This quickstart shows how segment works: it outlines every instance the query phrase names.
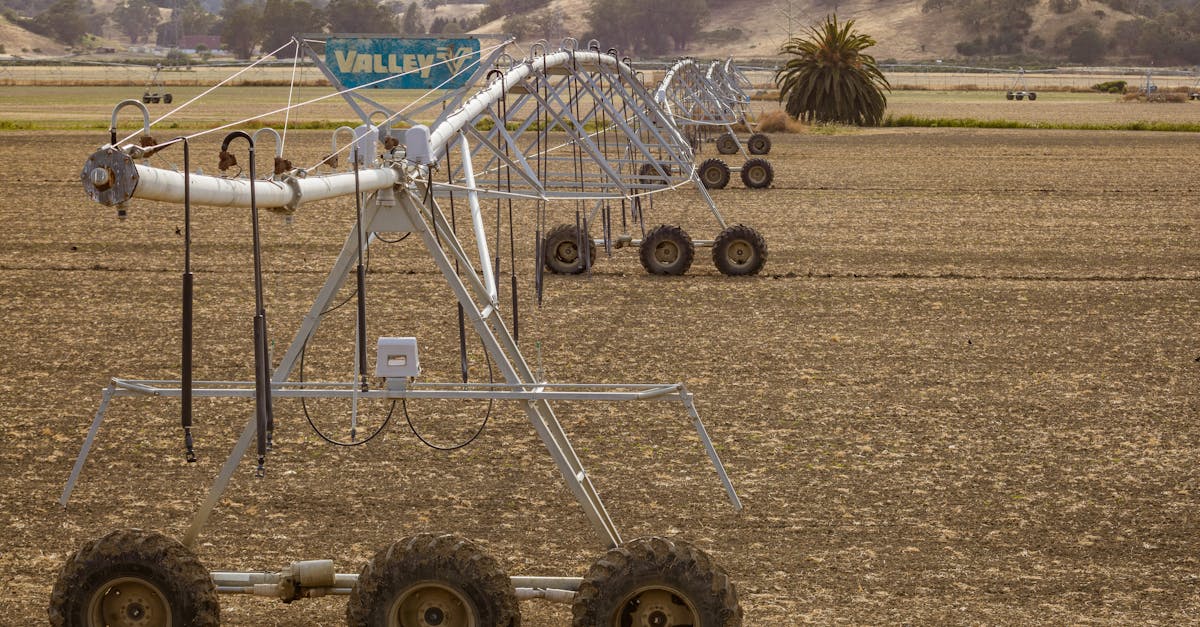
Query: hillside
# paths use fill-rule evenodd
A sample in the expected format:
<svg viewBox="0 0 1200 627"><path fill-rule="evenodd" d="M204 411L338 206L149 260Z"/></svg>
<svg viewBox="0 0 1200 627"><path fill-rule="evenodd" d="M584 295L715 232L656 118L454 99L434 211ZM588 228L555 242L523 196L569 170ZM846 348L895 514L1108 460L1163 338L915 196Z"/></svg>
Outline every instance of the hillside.
<svg viewBox="0 0 1200 627"><path fill-rule="evenodd" d="M868 51L881 61L920 62L968 57L955 47L972 39L955 8L964 5L953 0L941 0L948 8L924 12L922 7L937 0L708 0L710 15L686 50L662 56L692 56L708 58L771 59L790 35L801 35L834 10L842 20L855 19L859 31L871 35L878 44ZM1153 41L1156 30L1149 29L1137 35L1114 35L1119 23L1132 21L1135 16L1112 9L1113 0L1032 0L1036 4L1028 11L1032 25L1016 47L1022 58L1064 59L1065 35L1085 25L1093 25L1107 45L1092 59L1098 62L1135 60L1140 51L1115 49L1116 42ZM7 54L29 57L62 55L67 47L17 27L0 16L0 41ZM551 38L554 45L563 36L575 36L584 46L590 30L586 17L593 0L551 0L547 7L523 14L527 18L553 12L562 17L562 29ZM484 3L446 4L425 11L423 16L426 26L436 17L469 20L477 17ZM127 40L110 21L95 44L121 49ZM1200 61L1200 39L1186 32L1181 32L1189 52L1163 58ZM504 18L477 27L475 32L496 34L505 31ZM117 0L94 0L92 5L101 16L109 12ZM1052 3L1078 3L1074 9L1064 14L1051 10ZM1006 21L991 15L992 28L1004 28ZM538 36L532 35L519 44L526 48ZM1186 21L1200 23L1200 10ZM1142 64L1154 63L1142 50ZM606 41L600 43L606 49L615 43ZM406 0L396 3L397 8L405 5ZM656 31L649 37L660 38Z"/></svg>
<svg viewBox="0 0 1200 627"><path fill-rule="evenodd" d="M873 36L879 44L870 51L880 60L926 61L958 57L954 45L969 38L950 11L922 13L923 0L847 0L837 4L836 12L841 19L855 19L859 29ZM689 46L686 54L703 57L761 58L773 56L789 34L802 34L834 9L827 0L743 0L725 1L709 0L710 17L703 30L710 32L738 29L742 33L732 41L718 42L699 40ZM1094 21L1107 36L1117 23L1133 17L1094 0L1082 0L1076 11L1063 15L1054 13L1049 7L1049 0L1042 0L1031 12L1034 22L1029 38L1053 43L1064 29L1084 21ZM591 0L553 0L547 9L562 11L567 31L582 38L589 28L585 16ZM502 19L480 27L479 32L502 33Z"/></svg>
<svg viewBox="0 0 1200 627"><path fill-rule="evenodd" d="M5 58L17 56L23 57L36 56L57 56L65 53L67 47L50 39L30 32L9 22L5 17L0 16L0 45L5 46L0 58Z"/></svg>

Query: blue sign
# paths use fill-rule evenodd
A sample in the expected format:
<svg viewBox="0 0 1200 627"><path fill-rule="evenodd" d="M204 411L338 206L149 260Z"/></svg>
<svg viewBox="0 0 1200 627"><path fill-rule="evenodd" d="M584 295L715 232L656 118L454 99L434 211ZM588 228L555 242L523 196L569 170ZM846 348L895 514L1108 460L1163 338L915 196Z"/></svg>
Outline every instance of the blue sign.
<svg viewBox="0 0 1200 627"><path fill-rule="evenodd" d="M456 89L465 85L480 57L480 43L478 39L388 38L367 37L363 38L330 38L325 43L325 63L346 88L368 85L373 88L400 89L431 89L437 87Z"/></svg>

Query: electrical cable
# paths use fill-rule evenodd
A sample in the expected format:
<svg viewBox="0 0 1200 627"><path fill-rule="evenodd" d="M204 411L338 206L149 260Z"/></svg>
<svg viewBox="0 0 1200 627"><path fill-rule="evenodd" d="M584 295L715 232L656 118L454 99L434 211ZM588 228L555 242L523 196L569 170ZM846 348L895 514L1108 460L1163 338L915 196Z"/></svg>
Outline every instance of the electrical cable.
<svg viewBox="0 0 1200 627"><path fill-rule="evenodd" d="M413 435L422 443L432 449L446 452L461 449L475 441L486 427L491 417L494 405L494 399L489 399L488 406L485 416L478 429L466 440L458 444L450 446L440 446L429 441L419 433L412 421L407 408L406 399L402 397L401 402L402 412ZM489 372L489 383L494 382L494 369L489 355L485 350Z"/></svg>
<svg viewBox="0 0 1200 627"><path fill-rule="evenodd" d="M308 410L305 398L300 396L302 412L306 420L316 435L329 444L347 448L365 445L379 435L389 423L393 415L396 404L394 399L384 420L380 425L369 437L357 442L346 442L337 440L325 435L315 423ZM308 339L307 337L301 347L298 369L299 382L304 383L304 365Z"/></svg>

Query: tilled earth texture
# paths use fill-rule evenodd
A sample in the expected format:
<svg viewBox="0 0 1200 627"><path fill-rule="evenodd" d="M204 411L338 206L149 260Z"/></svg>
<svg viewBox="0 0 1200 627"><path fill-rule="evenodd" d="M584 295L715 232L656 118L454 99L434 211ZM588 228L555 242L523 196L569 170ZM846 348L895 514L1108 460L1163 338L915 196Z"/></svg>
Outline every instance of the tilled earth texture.
<svg viewBox="0 0 1200 627"><path fill-rule="evenodd" d="M753 225L769 242L770 261L756 278L719 275L703 247L686 277L647 276L632 249L601 251L591 276L548 276L541 306L534 292L533 211L518 204L514 220L522 350L553 382L687 382L746 508L733 511L682 406L663 403L560 403L558 414L625 538L657 534L688 539L712 554L736 582L748 626L815 623L1176 624L1200 617L1200 258L1196 136L1170 133L925 129L775 136L773 188L747 191L738 181L712 195L729 222ZM108 377L178 378L182 207L134 201L126 219L84 197L78 172L104 132L0 134L5 174L0 217L0 624L42 624L56 574L71 550L113 529L134 526L181 536L253 409L249 400L196 401L197 464L184 463L177 400L115 400L67 509L57 502ZM414 533L452 531L474 539L511 574L579 576L604 551L520 408L499 402L478 439L454 453L435 451L415 439L398 407L376 440L353 449L320 441L304 414L330 438L349 439L349 403L277 401L276 441L263 479L245 459L196 545L200 560L213 570L277 570L293 560L333 558L339 572L357 572L375 550ZM197 378L251 380L253 299L248 211L195 208ZM372 245L367 280L369 334L419 337L424 381L453 381L459 376L457 317L450 292L417 239ZM282 355L352 224L353 201L305 205L290 219L263 211L265 289L273 355ZM248 597L222 597L222 619L229 625L333 625L344 621L344 599L333 597L287 604ZM306 351L305 378L347 380L352 374L353 301L329 313ZM420 401L407 406L412 425L436 445L466 441L489 412L486 404ZM713 239L719 228L694 191L661 195L648 210L648 226L679 223L696 239ZM315 160L329 145L329 132L293 132L285 151L297 164ZM566 625L569 608L533 600L522 604L527 625ZM382 425L389 407L363 402L358 419L360 439ZM218 148L210 137L193 145L195 163L214 173ZM487 381L488 364L474 339L468 342L472 380ZM507 302L511 266L504 206L501 300ZM551 222L574 222L574 206L551 208Z"/></svg>

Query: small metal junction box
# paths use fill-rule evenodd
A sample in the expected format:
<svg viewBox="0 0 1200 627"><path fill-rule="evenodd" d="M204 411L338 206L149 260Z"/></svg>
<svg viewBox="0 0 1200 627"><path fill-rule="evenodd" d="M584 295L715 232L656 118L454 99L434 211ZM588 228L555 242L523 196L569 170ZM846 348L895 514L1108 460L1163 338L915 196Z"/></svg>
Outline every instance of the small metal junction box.
<svg viewBox="0 0 1200 627"><path fill-rule="evenodd" d="M420 371L416 337L379 337L377 346L376 376L388 378L413 378L418 376Z"/></svg>

